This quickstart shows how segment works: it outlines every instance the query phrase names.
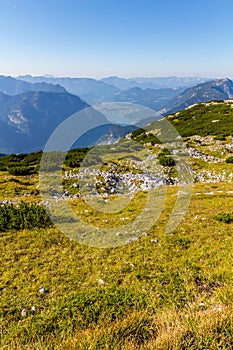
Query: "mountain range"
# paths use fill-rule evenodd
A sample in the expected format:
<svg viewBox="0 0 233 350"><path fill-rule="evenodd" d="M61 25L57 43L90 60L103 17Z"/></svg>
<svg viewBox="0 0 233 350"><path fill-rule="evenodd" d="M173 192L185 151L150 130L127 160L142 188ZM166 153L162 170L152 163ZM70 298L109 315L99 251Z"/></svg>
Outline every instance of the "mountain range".
<svg viewBox="0 0 233 350"><path fill-rule="evenodd" d="M37 91L29 91L18 95L11 96L0 93L0 137L1 143L0 148L0 152L5 153L10 153L31 152L41 150L50 135L59 124L72 114L89 106L86 102L82 100L78 97L67 93L60 93Z"/></svg>
<svg viewBox="0 0 233 350"><path fill-rule="evenodd" d="M90 104L93 105L108 101L109 101L114 94L121 90L115 86L106 83L102 81L88 78L71 78L67 77L63 78L47 76L43 77L44 76L38 77L33 77L29 75L21 76L17 78L30 83L40 83L45 82L49 84L57 85L61 85L68 92L75 95L79 96Z"/></svg>
<svg viewBox="0 0 233 350"><path fill-rule="evenodd" d="M142 89L154 89L169 88L173 89L182 88L184 89L198 84L203 83L211 79L199 77L178 77L174 76L168 77L138 77L126 79L115 76L113 77L109 77L101 79L104 82L115 86L122 90L126 90L135 87L139 87Z"/></svg>
<svg viewBox="0 0 233 350"><path fill-rule="evenodd" d="M196 78L189 77L181 78L177 77L145 78L141 77L128 79L116 77L102 78L104 79L99 80L87 78L75 78L65 77L65 78L49 76L39 76L35 77L28 75L17 77L17 79L30 83L40 83L44 82L48 84L57 84L66 89L69 93L77 95L86 101L92 106L111 101L118 102L127 102L140 104L156 111L159 111L166 106L170 99L176 96L182 92L188 87L193 86L199 83L206 82L208 78Z"/></svg>
<svg viewBox="0 0 233 350"><path fill-rule="evenodd" d="M0 76L0 92L1 92L8 95L15 95L23 93L29 91L34 91L55 92L66 92L65 88L58 84L49 84L45 82L35 83L31 83L27 82L8 76Z"/></svg>
<svg viewBox="0 0 233 350"><path fill-rule="evenodd" d="M4 154L17 153L26 153L38 151L43 149L53 131L64 121L73 114L83 110L84 112L77 116L76 123L80 123L80 126L85 124L88 118L88 123L94 127L90 130L82 135L72 146L72 148L79 147L89 147L99 143L110 143L118 139L135 130L135 127L129 126L114 125L109 122L102 113L95 110L88 104L77 96L64 92L59 92L29 91L24 93L12 96L0 93L0 152ZM66 135L61 135L69 138L69 129ZM100 125L94 128L95 124Z"/></svg>
<svg viewBox="0 0 233 350"><path fill-rule="evenodd" d="M0 153L24 153L42 150L49 137L59 124L71 115L90 106L90 104L77 95L66 91L65 86L60 86L55 78L45 77L46 81L36 82L27 82L10 77L0 76ZM108 102L130 102L129 106L134 103L148 107L158 111L154 116L134 115L133 108L130 117L130 123L142 126L152 121L159 115L161 116L174 113L195 104L213 100L228 100L233 98L233 82L227 78L209 81L187 88L164 88L156 89L135 87L122 91L118 88L101 81L90 79L57 78L62 84L66 81L66 86L73 89L78 86L83 95L92 94L91 89L96 93L92 97L100 100L109 97ZM93 146L100 138L102 143L112 142L130 132L134 127L119 125L112 126L112 122L122 123L121 115L119 120L112 120L100 113L93 113L93 126L97 119L105 125L92 130L75 144L79 147ZM85 119L80 118L80 126L84 123ZM139 119L143 120L143 124L139 124Z"/></svg>
<svg viewBox="0 0 233 350"><path fill-rule="evenodd" d="M164 114L168 114L176 112L184 109L190 106L201 102L205 102L213 100L228 100L233 98L233 82L227 78L215 80L203 83L187 89L179 95L172 99L167 105L162 112Z"/></svg>

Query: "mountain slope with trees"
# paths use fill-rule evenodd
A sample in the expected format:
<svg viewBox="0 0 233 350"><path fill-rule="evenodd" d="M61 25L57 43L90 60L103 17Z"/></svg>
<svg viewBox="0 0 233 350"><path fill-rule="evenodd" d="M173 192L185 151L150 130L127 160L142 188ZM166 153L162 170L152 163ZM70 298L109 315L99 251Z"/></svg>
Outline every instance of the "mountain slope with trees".
<svg viewBox="0 0 233 350"><path fill-rule="evenodd" d="M203 83L187 89L182 93L169 102L162 112L164 114L173 113L184 109L196 103L205 102L213 100L228 100L233 98L233 82L227 78L219 79L208 82Z"/></svg>

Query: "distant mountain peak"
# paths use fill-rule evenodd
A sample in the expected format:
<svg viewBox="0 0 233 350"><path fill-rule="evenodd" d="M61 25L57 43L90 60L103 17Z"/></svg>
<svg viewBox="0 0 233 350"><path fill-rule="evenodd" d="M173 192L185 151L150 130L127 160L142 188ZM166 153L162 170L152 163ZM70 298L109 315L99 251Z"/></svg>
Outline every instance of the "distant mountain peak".
<svg viewBox="0 0 233 350"><path fill-rule="evenodd" d="M170 101L163 111L162 110L163 114L168 114L177 112L197 103L210 101L213 100L228 100L233 98L233 82L228 78L223 78L221 79L217 79L213 80L191 87L187 89Z"/></svg>
<svg viewBox="0 0 233 350"><path fill-rule="evenodd" d="M43 149L51 133L55 130L57 126L70 116L79 111L89 107L88 104L77 96L70 94L66 92L62 93L39 91L29 91L13 96L11 96L0 93L0 150L3 153L16 153L37 151Z"/></svg>
<svg viewBox="0 0 233 350"><path fill-rule="evenodd" d="M16 95L29 91L35 91L56 92L66 92L66 90L61 85L55 84L57 85L44 82L40 82L34 83L28 82L8 76L0 76L0 92L2 92L8 95Z"/></svg>

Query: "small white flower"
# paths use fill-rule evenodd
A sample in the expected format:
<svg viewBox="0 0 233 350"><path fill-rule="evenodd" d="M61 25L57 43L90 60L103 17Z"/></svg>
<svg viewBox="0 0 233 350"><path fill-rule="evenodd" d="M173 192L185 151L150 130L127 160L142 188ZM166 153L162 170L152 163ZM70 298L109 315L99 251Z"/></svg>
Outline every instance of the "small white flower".
<svg viewBox="0 0 233 350"><path fill-rule="evenodd" d="M31 309L32 312L35 312L36 310L35 306L32 306Z"/></svg>

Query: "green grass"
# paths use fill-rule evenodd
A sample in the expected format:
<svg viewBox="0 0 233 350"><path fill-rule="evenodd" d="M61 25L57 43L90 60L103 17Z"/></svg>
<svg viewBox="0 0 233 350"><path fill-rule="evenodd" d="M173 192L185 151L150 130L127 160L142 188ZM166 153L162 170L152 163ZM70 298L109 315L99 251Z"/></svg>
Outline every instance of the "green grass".
<svg viewBox="0 0 233 350"><path fill-rule="evenodd" d="M232 195L226 192L231 190L231 185L222 183L217 185L205 184L196 184L191 205L185 218L180 226L170 234L165 234L165 225L175 201L176 188L170 188L166 203L166 208L155 227L151 229L148 235L129 245L113 249L100 249L83 246L67 238L55 228L14 231L1 233L0 240L1 252L1 349L8 349L205 349L231 349L233 328L231 308L233 303L232 280L232 224L226 225L215 220L214 215L231 208L233 204ZM46 288L50 291L43 295L39 292L40 285ZM98 220L89 212L86 219ZM27 309L27 316L21 316L22 309ZM97 283L101 278L105 284ZM31 311L31 306L35 306L35 312ZM209 196L210 189L215 193ZM151 242L155 238L158 242Z"/></svg>

